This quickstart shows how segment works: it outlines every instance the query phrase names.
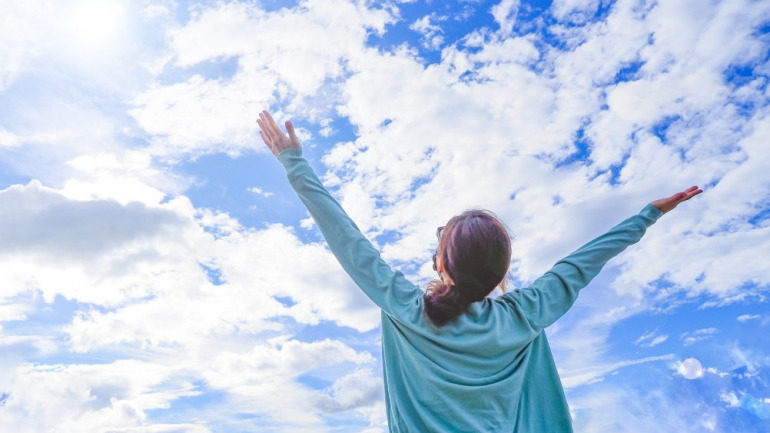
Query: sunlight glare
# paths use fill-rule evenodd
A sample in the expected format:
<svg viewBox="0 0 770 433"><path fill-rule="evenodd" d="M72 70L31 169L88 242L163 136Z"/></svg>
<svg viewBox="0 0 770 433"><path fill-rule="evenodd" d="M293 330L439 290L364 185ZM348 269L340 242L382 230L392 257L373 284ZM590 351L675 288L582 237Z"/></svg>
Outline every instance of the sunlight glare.
<svg viewBox="0 0 770 433"><path fill-rule="evenodd" d="M678 368L678 372L685 378L691 380L699 378L703 375L704 370L700 361L694 358L687 358L680 364Z"/></svg>
<svg viewBox="0 0 770 433"><path fill-rule="evenodd" d="M110 44L118 33L122 25L125 11L120 2L116 0L87 0L77 4L70 12L68 21L70 33L74 38L74 42L81 48L98 48Z"/></svg>

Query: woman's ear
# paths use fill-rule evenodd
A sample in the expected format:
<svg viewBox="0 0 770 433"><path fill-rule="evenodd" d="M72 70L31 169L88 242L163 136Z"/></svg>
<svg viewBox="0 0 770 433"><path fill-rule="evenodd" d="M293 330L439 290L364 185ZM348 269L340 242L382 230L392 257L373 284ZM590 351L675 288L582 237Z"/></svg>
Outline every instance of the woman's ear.
<svg viewBox="0 0 770 433"><path fill-rule="evenodd" d="M436 270L439 275L441 281L443 282L445 281L445 277L443 264L441 258L442 257L437 257L436 260Z"/></svg>
<svg viewBox="0 0 770 433"><path fill-rule="evenodd" d="M452 279L445 271L444 267L440 260L439 261L437 266L439 275L441 280L444 284L453 285L454 285L454 283Z"/></svg>

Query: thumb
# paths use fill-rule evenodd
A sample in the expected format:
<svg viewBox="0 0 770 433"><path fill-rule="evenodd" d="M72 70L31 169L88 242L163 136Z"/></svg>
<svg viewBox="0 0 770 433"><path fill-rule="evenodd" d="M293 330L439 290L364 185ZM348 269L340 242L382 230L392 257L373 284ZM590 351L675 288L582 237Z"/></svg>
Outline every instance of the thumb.
<svg viewBox="0 0 770 433"><path fill-rule="evenodd" d="M288 133L290 139L292 143L295 147L299 147L299 141L296 135L293 125L291 121L287 120L285 123L285 126Z"/></svg>

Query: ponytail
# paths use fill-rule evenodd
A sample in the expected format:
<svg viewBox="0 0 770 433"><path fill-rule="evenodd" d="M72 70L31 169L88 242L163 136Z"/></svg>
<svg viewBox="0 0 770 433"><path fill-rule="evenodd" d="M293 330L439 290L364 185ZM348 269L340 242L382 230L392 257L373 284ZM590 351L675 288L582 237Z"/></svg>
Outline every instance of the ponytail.
<svg viewBox="0 0 770 433"><path fill-rule="evenodd" d="M434 325L440 327L455 320L463 313L467 310L471 303L481 300L488 294L489 290L484 289L482 283L468 274L458 282L462 288L439 281L434 281L429 285L428 290L424 297L425 304L424 309L427 316Z"/></svg>
<svg viewBox="0 0 770 433"><path fill-rule="evenodd" d="M427 316L434 325L440 327L455 320L471 304L461 296L461 292L454 286L440 283L426 293L424 297L425 304L424 308Z"/></svg>

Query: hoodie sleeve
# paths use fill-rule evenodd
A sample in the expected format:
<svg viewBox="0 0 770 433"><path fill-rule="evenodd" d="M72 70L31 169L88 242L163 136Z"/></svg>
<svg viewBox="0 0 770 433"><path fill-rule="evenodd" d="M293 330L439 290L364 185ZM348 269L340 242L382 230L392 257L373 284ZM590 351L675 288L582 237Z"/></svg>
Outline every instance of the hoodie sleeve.
<svg viewBox="0 0 770 433"><path fill-rule="evenodd" d="M639 213L625 220L606 233L589 242L568 256L558 261L552 268L526 288L514 291L505 295L507 301L515 304L518 310L522 312L531 327L537 331L549 326L565 313L574 303L580 290L586 286L601 270L608 261L642 238L646 231L663 213L655 206L648 204Z"/></svg>
<svg viewBox="0 0 770 433"><path fill-rule="evenodd" d="M286 170L289 182L319 228L330 249L344 269L367 296L386 313L397 316L412 313L416 307L421 309L422 293L419 287L406 280L402 273L394 270L382 260L379 253L337 202L324 187L307 161L302 156L302 148L291 148L282 151L277 157Z"/></svg>

